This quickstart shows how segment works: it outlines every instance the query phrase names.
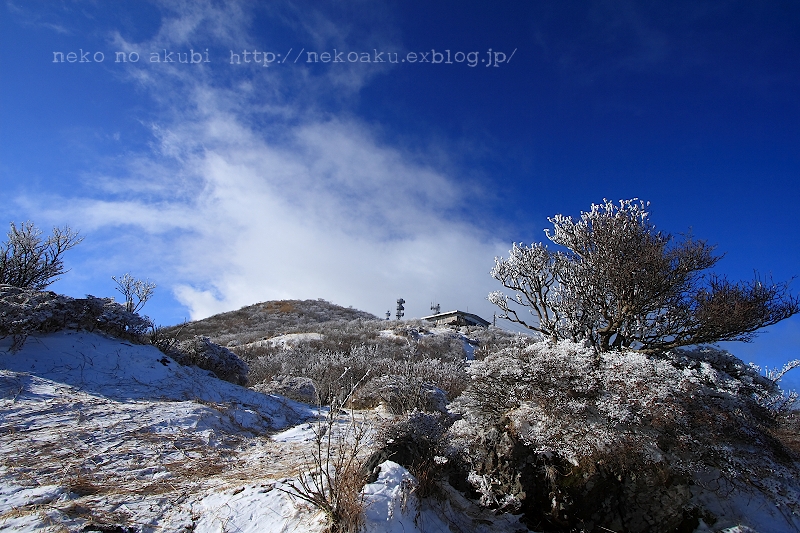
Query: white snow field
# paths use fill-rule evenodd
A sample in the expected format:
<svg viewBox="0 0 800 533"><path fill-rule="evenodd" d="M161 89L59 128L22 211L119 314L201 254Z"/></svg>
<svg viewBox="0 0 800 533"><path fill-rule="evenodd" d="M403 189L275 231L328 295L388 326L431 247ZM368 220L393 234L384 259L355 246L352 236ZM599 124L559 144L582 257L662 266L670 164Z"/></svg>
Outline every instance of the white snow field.
<svg viewBox="0 0 800 533"><path fill-rule="evenodd" d="M10 353L11 339L0 340L0 531L234 532L321 532L325 526L324 518L316 509L280 490L298 476L311 456L318 413L315 408L277 396L267 395L217 379L205 370L180 366L151 346L136 345L97 334L67 330L53 334L29 337L20 352ZM415 479L396 463L385 462L377 481L365 487L366 532L449 532L451 524L462 531L509 532L525 530L514 516L493 516L454 492L445 502L418 504L414 495Z"/></svg>

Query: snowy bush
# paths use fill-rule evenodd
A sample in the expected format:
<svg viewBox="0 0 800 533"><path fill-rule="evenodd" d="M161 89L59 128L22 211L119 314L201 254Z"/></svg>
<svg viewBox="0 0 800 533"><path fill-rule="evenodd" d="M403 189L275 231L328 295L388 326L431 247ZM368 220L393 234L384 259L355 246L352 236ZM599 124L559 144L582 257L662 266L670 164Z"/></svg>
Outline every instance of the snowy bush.
<svg viewBox="0 0 800 533"><path fill-rule="evenodd" d="M489 355L509 346L519 339L521 335L520 333L515 333L493 326L487 328L479 327L469 327L464 333L472 342L475 346L473 353L474 359L481 360Z"/></svg>
<svg viewBox="0 0 800 533"><path fill-rule="evenodd" d="M13 349L19 349L28 335L36 333L48 333L66 329L81 329L92 331L96 329L117 337L138 340L151 325L150 319L130 312L111 298L98 298L91 296L80 299L73 298L46 291L23 289L6 285L0 285L0 337L14 336Z"/></svg>
<svg viewBox="0 0 800 533"><path fill-rule="evenodd" d="M775 383L726 352L709 348L671 351L661 359L634 352L600 353L580 343L520 342L473 364L469 370L471 384L454 405L462 417L448 432L455 454L470 465L469 479L485 505L521 510L556 527L587 527L595 519L580 509L628 508L623 514L609 509L601 526L612 529L649 530L642 516L657 514L665 524L680 524L698 517L687 512L693 476L711 469L729 483L758 486L761 480L790 465L789 452L772 434L777 418L775 398L781 394ZM783 498L787 505L798 505L797 494Z"/></svg>
<svg viewBox="0 0 800 533"><path fill-rule="evenodd" d="M370 368L366 359L335 351L323 350L319 351L309 346L300 345L289 349L270 350L272 355L263 355L256 359L248 358L251 371L251 380L254 384L274 382L284 376L302 377L312 380L322 405L328 405L333 397L345 395L350 389L348 385L359 381Z"/></svg>
<svg viewBox="0 0 800 533"><path fill-rule="evenodd" d="M430 383L425 382L418 378L406 375L381 375L370 380L356 390L352 398L354 408L372 408L382 403L392 414L399 415L414 411L437 412L446 412L447 401L447 394L441 389Z"/></svg>
<svg viewBox="0 0 800 533"><path fill-rule="evenodd" d="M280 376L292 376L312 379L322 405L327 405L335 397L342 401L356 383L361 383L351 398L361 407L373 407L384 401L392 411L403 412L415 409L440 409L446 398L454 398L463 391L468 382L461 347L458 361L434 359L429 359L423 351L415 351L414 345L405 344L397 345L392 339L385 344L356 345L345 351L324 348L325 342L314 341L287 348L266 347L245 351L251 370L251 383L257 383L274 381ZM265 354L253 358L253 353Z"/></svg>
<svg viewBox="0 0 800 533"><path fill-rule="evenodd" d="M239 385L246 385L248 381L248 365L231 351L212 342L206 337L199 336L190 340L182 341L176 344L173 350L168 354L180 364L190 366L195 366L212 372L221 379Z"/></svg>
<svg viewBox="0 0 800 533"><path fill-rule="evenodd" d="M352 410L348 415L340 408L344 405L334 398L326 421L319 420L315 429L311 457L306 456L303 472L287 485L278 489L310 504L324 514L328 523L325 531L329 533L357 533L364 528L365 495L362 490L370 474L362 465L361 458L368 452L371 442L369 425L362 419L358 421ZM343 417L347 420L344 428L339 425Z"/></svg>
<svg viewBox="0 0 800 533"><path fill-rule="evenodd" d="M125 309L130 312L138 312L153 296L156 284L147 280L143 280L135 278L128 273L126 273L119 277L111 276L117 285L116 290L120 292L125 298Z"/></svg>

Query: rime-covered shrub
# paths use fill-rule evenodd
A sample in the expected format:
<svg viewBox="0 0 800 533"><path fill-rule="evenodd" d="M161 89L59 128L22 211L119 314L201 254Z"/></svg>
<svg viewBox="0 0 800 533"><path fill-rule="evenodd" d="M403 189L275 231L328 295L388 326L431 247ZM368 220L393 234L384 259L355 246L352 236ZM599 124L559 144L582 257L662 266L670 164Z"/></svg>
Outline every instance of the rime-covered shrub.
<svg viewBox="0 0 800 533"><path fill-rule="evenodd" d="M347 352L319 348L317 343L309 343L274 351L269 355L259 357L250 363L254 382L274 381L282 376L291 376L311 379L315 387L321 403L326 406L335 398L342 403L354 388L372 375L380 374L382 365L374 347L358 346Z"/></svg>
<svg viewBox="0 0 800 533"><path fill-rule="evenodd" d="M180 364L188 366L196 366L202 369L210 371L223 380L240 385L246 385L248 381L248 365L233 352L212 342L206 337L199 336L189 340L181 341L175 345L172 351L168 354Z"/></svg>
<svg viewBox="0 0 800 533"><path fill-rule="evenodd" d="M599 353L579 343L520 342L470 366L471 385L455 403L463 418L453 425L449 434L456 454L469 466L468 478L486 506L522 510L532 520L542 520L551 527L591 529L590 524L600 524L608 529L638 531L663 530L647 523L643 516L659 516L663 524L688 524L697 518L689 508L691 479L711 469L730 483L757 487L766 476L775 479L778 471L788 480L794 470L789 451L772 436L780 391L774 383L726 352L709 348L673 351L659 358L634 352ZM766 488L790 508L800 509L797 493L777 485Z"/></svg>
<svg viewBox="0 0 800 533"><path fill-rule="evenodd" d="M510 346L521 337L521 333L515 333L493 326L487 328L479 327L470 327L462 328L462 333L470 339L471 343L474 347L473 354L474 359L481 360L493 353Z"/></svg>
<svg viewBox="0 0 800 533"><path fill-rule="evenodd" d="M410 448L414 449L413 456L431 456L435 453L444 454L444 436L453 421L443 413L436 413L412 411L382 427L377 436L377 443L380 448L391 451L389 458L401 464L409 464L413 462L401 456L395 455L394 451L400 453ZM401 449L398 445L405 442L412 442L416 444L405 446Z"/></svg>
<svg viewBox="0 0 800 533"><path fill-rule="evenodd" d="M428 359L437 359L445 361L463 361L465 358L464 342L461 337L456 331L447 334L427 335L421 336L414 345L415 352L420 357Z"/></svg>
<svg viewBox="0 0 800 533"><path fill-rule="evenodd" d="M615 357L607 363L591 349L575 344L562 343L555 347L545 344L538 344L506 350L472 365L470 372L473 381L462 399L470 416L488 427L499 424L504 417L535 452L559 454L573 464L600 451L620 445L620 439L638 438L632 426L655 413L668 411L674 385L682 378L679 371L664 361L646 361L646 357L636 354Z"/></svg>
<svg viewBox="0 0 800 533"><path fill-rule="evenodd" d="M386 376L404 376L408 382L414 382L432 385L444 392L445 396L450 399L454 399L461 394L468 384L468 378L465 361L445 361L438 359L422 358L407 360L387 360L379 367Z"/></svg>
<svg viewBox="0 0 800 533"><path fill-rule="evenodd" d="M455 333L451 337L443 335L433 335L427 332L420 334L418 328L404 327L401 335L390 330L391 334L386 335L386 321L373 321L356 320L348 322L339 321L308 325L291 329L274 336L261 338L251 342L244 342L248 337L237 338L228 345L245 359L253 359L266 355L271 355L284 349L298 349L309 348L321 351L343 352L347 353L365 349L374 351L380 358L402 359L415 356L453 360L460 360L464 358L463 346ZM295 346L287 346L287 342L273 342L274 338L279 338L285 334L298 335L289 343ZM309 333L314 335L303 338L303 334ZM408 334L407 329L413 329L414 334ZM222 341L226 337L215 339Z"/></svg>
<svg viewBox="0 0 800 533"><path fill-rule="evenodd" d="M0 284L6 284L23 289L42 290L59 279L58 277L66 272L62 258L63 254L81 242L83 238L68 226L62 228L54 227L51 235L43 239L42 231L28 220L17 227L15 223L11 223L7 241L0 243Z"/></svg>
<svg viewBox="0 0 800 533"><path fill-rule="evenodd" d="M750 281L735 283L707 272L723 257L714 255L714 247L689 235L677 239L656 229L650 219L649 204L634 198L616 203L606 200L583 213L578 220L559 214L548 219L554 226L552 232L545 230L546 236L557 248L553 251L541 242L526 246L514 243L507 259L497 257L491 275L513 292L511 296L495 290L487 298L500 308L502 318L515 322L552 340L587 341L600 351L634 349L653 354L680 347L727 341L750 341L760 329L775 324L800 312L800 297L790 294L788 283L774 283L770 277L756 277Z"/></svg>
<svg viewBox="0 0 800 533"><path fill-rule="evenodd" d="M372 408L382 403L392 414L399 415L415 411L434 412L447 412L447 394L440 388L415 377L404 375L382 375L369 380L355 391L352 398L354 407L359 408Z"/></svg>
<svg viewBox="0 0 800 533"><path fill-rule="evenodd" d="M413 344L398 345L391 339L386 345L379 343L355 346L346 351L325 348L317 341L282 348L276 347L265 347L250 351L248 357L252 383L271 382L282 376L302 377L312 379L321 401L325 406L335 397L342 401L356 389L350 398L362 407L373 407L385 401L390 409L402 412L415 409L437 409L445 401L442 396L451 399L459 395L468 383L462 351L459 360L451 361L428 358L424 351L418 351ZM253 358L253 352L265 354Z"/></svg>
<svg viewBox="0 0 800 533"><path fill-rule="evenodd" d="M81 329L89 331L99 330L114 336L134 340L138 340L152 324L148 318L129 312L111 298L97 298L89 295L85 298L73 298L52 292L18 288L7 285L0 285L0 337L14 336L13 349L20 348L28 335L36 333L49 333L65 329Z"/></svg>
<svg viewBox="0 0 800 533"><path fill-rule="evenodd" d="M707 454L724 458L726 442L739 438L750 442L761 435L759 428L772 422L769 406L780 392L774 383L726 352L710 348L673 351L661 359L635 352L601 353L577 343L563 342L556 344L542 342L506 349L470 366L471 384L460 400L468 419L484 427L507 423L533 452L560 456L572 464L625 447L641 450L645 460L659 462L666 452L660 448L667 445L673 454L681 450L692 451L699 436L708 439Z"/></svg>

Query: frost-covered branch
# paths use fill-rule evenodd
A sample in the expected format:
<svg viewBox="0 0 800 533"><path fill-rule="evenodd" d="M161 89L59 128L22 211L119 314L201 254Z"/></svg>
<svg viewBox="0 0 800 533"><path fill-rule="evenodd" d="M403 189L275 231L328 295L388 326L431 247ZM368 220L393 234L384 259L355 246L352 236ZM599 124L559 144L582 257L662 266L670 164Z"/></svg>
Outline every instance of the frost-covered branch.
<svg viewBox="0 0 800 533"><path fill-rule="evenodd" d="M130 312L138 312L152 296L156 287L156 284L147 280L137 279L127 273L118 278L114 276L111 277L117 285L116 290L120 292L125 298L125 307Z"/></svg>

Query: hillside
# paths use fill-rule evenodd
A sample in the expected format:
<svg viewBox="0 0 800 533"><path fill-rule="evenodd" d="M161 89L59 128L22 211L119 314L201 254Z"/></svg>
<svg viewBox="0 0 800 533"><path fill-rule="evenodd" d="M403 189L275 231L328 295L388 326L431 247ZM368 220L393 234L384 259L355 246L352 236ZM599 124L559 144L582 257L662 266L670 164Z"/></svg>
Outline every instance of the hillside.
<svg viewBox="0 0 800 533"><path fill-rule="evenodd" d="M219 380L204 370L179 365L151 346L138 345L94 333L65 330L57 333L30 336L18 352L10 352L11 338L0 342L0 530L17 532L54 531L154 532L158 531L208 533L223 531L260 532L304 531L322 533L326 522L319 511L286 493L314 455L316 430L328 426L335 435L346 435L352 419L336 415L329 425L327 412L277 396L267 395ZM412 492L417 481L397 463L385 462L376 481L363 487L367 512L364 525L367 532L420 531L416 523L426 524L425 531L447 531L450 523L461 530L508 533L521 530L518 521L509 515L496 517L457 495L435 508L419 504ZM358 423L376 424L375 414L357 414ZM321 416L322 426L314 422Z"/></svg>
<svg viewBox="0 0 800 533"><path fill-rule="evenodd" d="M386 410L334 411L219 380L220 370L212 364L205 370L191 365L211 362L208 356L223 356L215 362L238 368L237 357L219 346L204 344L190 333L185 342L162 345L166 353L148 344L156 339L142 333L142 320L109 299L75 299L45 292L5 288L0 299L0 508L0 529L7 531L207 532L228 531L324 531L327 521L318 508L293 495L323 453L350 454L359 466L373 449L374 434L386 419ZM229 335L249 335L248 324L273 326L265 332L315 328L325 333L286 334L264 347L251 346L252 353L291 356L301 352L322 358L316 367L333 371L341 382L341 368L325 357L329 351L308 341L348 347L372 339L373 346L390 347L402 357L422 338L427 351L415 358L421 363L432 349L451 351L462 367L465 353L461 336L453 331L441 336L406 323L385 331L386 324L362 313L319 301L268 303L206 321L204 332L214 334L227 319ZM498 531L511 533L523 529L515 516L496 516L455 492L439 503L420 500L413 494L419 483L405 468L384 458L370 467L375 476L371 483L358 483L355 498L364 502L363 527L369 532L428 530ZM352 448L355 429L368 439L364 448ZM334 439L320 449L317 440L326 434ZM441 394L434 389L436 407L443 408ZM443 366L445 372L461 368L452 362ZM376 396L361 399L362 404L381 400ZM270 389L268 378L260 389Z"/></svg>
<svg viewBox="0 0 800 533"><path fill-rule="evenodd" d="M165 329L167 334L176 334L179 339L186 339L196 335L206 336L224 346L231 343L242 344L282 334L308 330L321 323L330 322L347 322L355 320L378 320L375 316L366 312L339 306L318 298L318 300L291 300L269 301L243 307L239 310L222 313L203 319Z"/></svg>
<svg viewBox="0 0 800 533"><path fill-rule="evenodd" d="M277 449L266 436L315 416L307 406L258 393L214 378L200 369L180 366L150 346L139 346L97 334L67 330L49 335L30 337L20 351L10 354L8 339L0 344L0 401L4 431L0 435L2 462L0 478L0 530L33 531L56 525L70 531L135 531L162 528L180 532L193 523L200 531L211 517L192 516L191 506L256 472L258 463L288 476L297 465L284 461L263 461Z"/></svg>

